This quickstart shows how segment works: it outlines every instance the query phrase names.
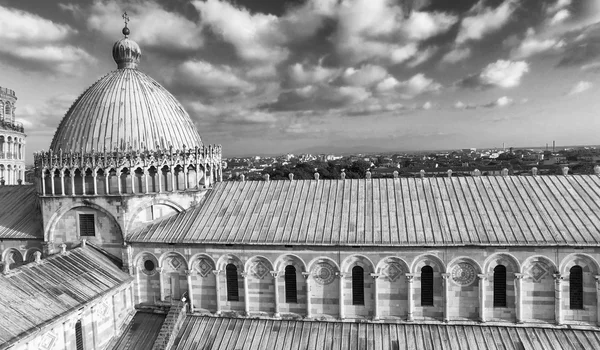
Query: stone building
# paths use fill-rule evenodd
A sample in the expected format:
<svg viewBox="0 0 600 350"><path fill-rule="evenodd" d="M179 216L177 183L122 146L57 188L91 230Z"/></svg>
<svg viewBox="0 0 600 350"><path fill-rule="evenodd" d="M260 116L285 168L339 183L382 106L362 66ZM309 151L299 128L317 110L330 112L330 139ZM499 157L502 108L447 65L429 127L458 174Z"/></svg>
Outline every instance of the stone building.
<svg viewBox="0 0 600 350"><path fill-rule="evenodd" d="M21 184L25 176L25 136L23 124L15 121L15 106L17 98L15 92L10 89L0 87L0 184L9 185Z"/></svg>
<svg viewBox="0 0 600 350"><path fill-rule="evenodd" d="M65 272L41 268L58 260L66 270L86 271L78 254L104 261L96 266L97 275L118 279L82 297L57 324L35 318L17 328L14 319L0 321L0 329L13 329L0 349L108 349L198 349L269 349L284 346L295 349L407 348L567 349L600 348L600 167L594 175L511 176L429 177L424 173L416 178L321 180L318 174L311 180L221 182L221 147L204 145L187 112L165 88L137 69L142 52L126 28L112 50L117 67L86 90L66 113L47 152L35 154L38 184L5 194L19 203L11 214L0 215L0 248L4 268L0 283L24 289L36 272L56 281ZM74 287L96 280L80 272L69 279ZM51 344L43 339L49 331L63 336ZM0 305L11 303L11 295L0 293ZM103 312L100 318L94 310L106 308L123 311Z"/></svg>

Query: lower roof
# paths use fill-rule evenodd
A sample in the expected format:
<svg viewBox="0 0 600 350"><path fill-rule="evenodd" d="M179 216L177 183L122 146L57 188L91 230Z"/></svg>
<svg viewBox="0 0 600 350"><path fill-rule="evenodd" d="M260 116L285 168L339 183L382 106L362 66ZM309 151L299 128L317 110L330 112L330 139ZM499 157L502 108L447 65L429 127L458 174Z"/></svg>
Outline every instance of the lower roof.
<svg viewBox="0 0 600 350"><path fill-rule="evenodd" d="M337 350L356 349L385 349L486 350L545 350L600 349L600 330L580 330L552 327L537 327L510 325L503 326L493 325L396 324L277 320L188 316L178 334L172 350L220 349L285 350L333 349Z"/></svg>
<svg viewBox="0 0 600 350"><path fill-rule="evenodd" d="M157 338L166 316L165 314L161 314L141 312L137 312L126 329L116 341L113 347L110 348L113 350L143 350L152 349L153 345Z"/></svg>
<svg viewBox="0 0 600 350"><path fill-rule="evenodd" d="M43 232L41 212L38 201L38 195L35 185L20 185L18 186L0 186L0 203L2 203L2 208L0 211L0 239L39 240L43 239Z"/></svg>
<svg viewBox="0 0 600 350"><path fill-rule="evenodd" d="M215 184L204 201L196 207L131 232L126 241L152 243L274 245L353 246L502 246L600 246L600 177L596 175L540 176L439 177L379 179L314 180L223 182Z"/></svg>
<svg viewBox="0 0 600 350"><path fill-rule="evenodd" d="M74 249L63 254L54 255L42 260L38 263L33 262L16 268L7 274L0 274L0 349L4 349L37 328L51 323L61 316L68 314L104 295L110 291L134 279L119 269L115 264L102 254L90 247Z"/></svg>

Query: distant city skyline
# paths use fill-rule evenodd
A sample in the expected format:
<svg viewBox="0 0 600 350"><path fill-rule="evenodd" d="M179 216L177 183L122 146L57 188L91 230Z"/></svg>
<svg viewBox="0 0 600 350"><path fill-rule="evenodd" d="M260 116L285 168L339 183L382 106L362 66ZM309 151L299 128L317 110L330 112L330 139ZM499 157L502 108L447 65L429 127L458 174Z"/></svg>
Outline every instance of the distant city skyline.
<svg viewBox="0 0 600 350"><path fill-rule="evenodd" d="M131 37L139 43L143 53L140 69L159 81L179 99L193 119L205 143L222 143L224 156L283 154L313 149L326 153L369 151L422 150L500 147L503 142L514 147L542 146L555 140L559 145L598 145L600 98L600 3L596 1L546 0L469 0L452 3L444 0L416 0L411 11L399 0L289 0L185 1L62 1L6 0L0 3L2 86L17 91L17 120L24 123L27 135L27 164L33 163L32 152L48 148L55 129L78 94L116 66L109 55L112 43L121 37L123 10L130 15Z"/></svg>

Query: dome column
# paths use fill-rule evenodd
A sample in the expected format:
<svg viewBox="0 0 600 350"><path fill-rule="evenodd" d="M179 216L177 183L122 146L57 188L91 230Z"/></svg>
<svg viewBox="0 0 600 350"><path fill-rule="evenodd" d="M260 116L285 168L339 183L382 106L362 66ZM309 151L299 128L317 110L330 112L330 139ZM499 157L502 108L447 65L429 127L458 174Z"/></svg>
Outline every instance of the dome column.
<svg viewBox="0 0 600 350"><path fill-rule="evenodd" d="M105 170L104 172L105 176L105 194L107 195L111 194L110 191L110 172Z"/></svg>
<svg viewBox="0 0 600 350"><path fill-rule="evenodd" d="M64 196L65 196L65 175L64 170L63 168L60 172L61 186L61 195Z"/></svg>
<svg viewBox="0 0 600 350"><path fill-rule="evenodd" d="M122 169L120 168L118 169L117 170L117 175L116 173L117 178L117 182L118 194L121 195L122 195L122 186L121 177Z"/></svg>
<svg viewBox="0 0 600 350"><path fill-rule="evenodd" d="M145 194L148 194L148 184L149 176L148 178L149 169L150 168L146 167L143 172L144 172L145 186Z"/></svg>
<svg viewBox="0 0 600 350"><path fill-rule="evenodd" d="M311 294L311 285L310 272L302 272L302 274L306 281L306 318L311 318L312 316L311 312L312 304L310 298Z"/></svg>
<svg viewBox="0 0 600 350"><path fill-rule="evenodd" d="M221 296L220 289L221 289L219 276L221 272L221 270L214 270L212 271L215 276L215 280L216 298L216 315L220 315L221 313Z"/></svg>
<svg viewBox="0 0 600 350"><path fill-rule="evenodd" d="M175 192L175 172L174 174L175 168L171 168L171 173L170 171L171 175L171 192Z"/></svg>
<svg viewBox="0 0 600 350"><path fill-rule="evenodd" d="M55 172L53 171L52 170L50 174L51 182L51 192L54 197L55 194Z"/></svg>
<svg viewBox="0 0 600 350"><path fill-rule="evenodd" d="M70 172L71 174L71 191L71 195L74 195L75 193L75 179L74 181L75 176L74 176L75 174L72 168Z"/></svg>
<svg viewBox="0 0 600 350"><path fill-rule="evenodd" d="M46 195L46 188L45 181L46 175L45 170L42 170L41 179L42 194L45 195ZM8 182L9 173L8 169L7 172L7 180Z"/></svg>
<svg viewBox="0 0 600 350"><path fill-rule="evenodd" d="M204 188L205 188L209 187L207 185L207 163L204 163L203 168L204 166L203 177Z"/></svg>
<svg viewBox="0 0 600 350"><path fill-rule="evenodd" d="M184 189L187 190L189 188L188 183L188 178L189 176L188 171L188 167L186 163L183 168L184 180L183 178L184 185Z"/></svg>
<svg viewBox="0 0 600 350"><path fill-rule="evenodd" d="M159 168L157 172L158 180L158 193L161 193L162 191L162 168L160 170Z"/></svg>
<svg viewBox="0 0 600 350"><path fill-rule="evenodd" d="M132 193L134 194L136 193L135 188L135 169L132 173L130 168L129 170L131 178L131 183Z"/></svg>
<svg viewBox="0 0 600 350"><path fill-rule="evenodd" d="M94 171L93 174L93 179L94 191L94 195L98 195L97 180L97 171Z"/></svg>

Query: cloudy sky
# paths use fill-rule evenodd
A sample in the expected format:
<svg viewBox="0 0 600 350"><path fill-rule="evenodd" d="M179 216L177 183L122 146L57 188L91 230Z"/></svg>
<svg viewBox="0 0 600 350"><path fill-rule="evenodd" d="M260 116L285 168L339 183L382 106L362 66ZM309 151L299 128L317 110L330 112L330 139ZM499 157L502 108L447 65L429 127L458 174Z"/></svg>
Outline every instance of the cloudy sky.
<svg viewBox="0 0 600 350"><path fill-rule="evenodd" d="M206 143L222 143L226 156L296 152L341 152L431 149L508 146L542 146L555 140L558 145L600 144L600 1L596 0L169 0L108 1L104 0L0 0L0 62L2 73L0 85L17 91L17 117L26 125L30 160L32 151L47 149L56 127L71 103L91 84L116 67L111 57L111 43L121 38L123 10L130 14L131 37L140 44L143 54L140 69L159 81L179 99L191 116Z"/></svg>

